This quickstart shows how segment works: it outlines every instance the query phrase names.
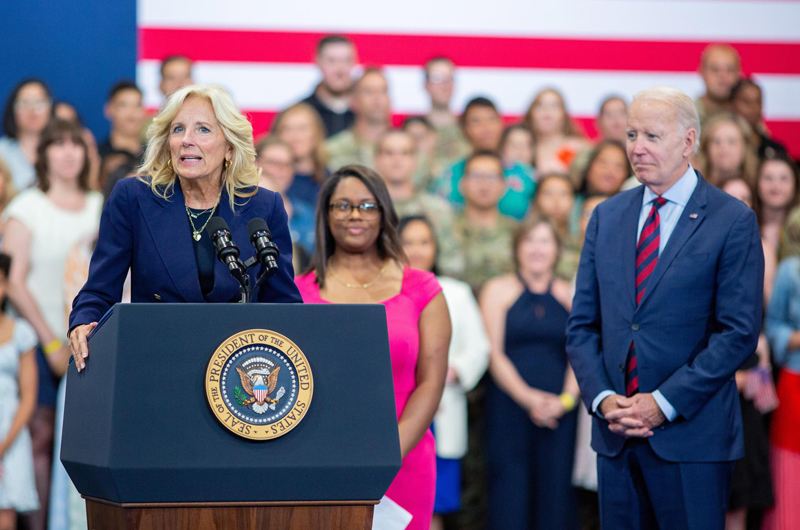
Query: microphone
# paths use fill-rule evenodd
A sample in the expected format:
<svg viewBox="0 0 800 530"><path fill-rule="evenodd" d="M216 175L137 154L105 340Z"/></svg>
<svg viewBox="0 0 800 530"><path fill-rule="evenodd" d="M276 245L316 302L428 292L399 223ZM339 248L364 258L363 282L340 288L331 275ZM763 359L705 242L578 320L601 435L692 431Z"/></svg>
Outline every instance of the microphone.
<svg viewBox="0 0 800 530"><path fill-rule="evenodd" d="M227 265L228 269L241 285L244 281L245 268L239 259L240 252L237 245L232 239L232 235L228 226L224 219L218 216L210 218L206 230L215 248L215 251L219 260Z"/></svg>
<svg viewBox="0 0 800 530"><path fill-rule="evenodd" d="M256 250L257 259L266 267L262 275L267 278L278 272L279 268L277 262L279 255L279 250L276 244L271 241L271 233L265 221L260 218L254 218L248 223L247 227L249 238Z"/></svg>

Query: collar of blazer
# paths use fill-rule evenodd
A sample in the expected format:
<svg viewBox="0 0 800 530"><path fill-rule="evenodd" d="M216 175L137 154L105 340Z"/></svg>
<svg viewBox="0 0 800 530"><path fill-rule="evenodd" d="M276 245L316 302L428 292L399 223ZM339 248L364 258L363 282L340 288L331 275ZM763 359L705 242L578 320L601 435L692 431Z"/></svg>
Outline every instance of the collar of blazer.
<svg viewBox="0 0 800 530"><path fill-rule="evenodd" d="M623 266L629 299L637 312L643 307L670 265L681 249L702 223L706 216L707 194L708 184L697 170L698 183L676 225L663 252L660 256L653 272L650 277L641 302L637 307L635 300L635 265L636 245L639 216L641 211L644 192L644 186L640 186L635 193L631 193L629 202L623 214L622 223L624 227L623 238Z"/></svg>
<svg viewBox="0 0 800 530"><path fill-rule="evenodd" d="M191 235L191 230L185 208L183 193L178 180L173 189L173 194L166 200L156 196L146 184L139 189L138 198L146 224L159 255L171 279L186 302L194 303L217 302L227 302L238 294L238 284L228 271L225 265L218 260L215 261L214 276L214 287L205 299L200 288L198 272ZM218 215L226 221L237 244L242 245L247 241L246 228L243 213L251 207L252 201L240 201L244 204L237 204L236 213L231 210L227 192L223 189L220 201ZM249 249L240 247L244 260L247 256Z"/></svg>

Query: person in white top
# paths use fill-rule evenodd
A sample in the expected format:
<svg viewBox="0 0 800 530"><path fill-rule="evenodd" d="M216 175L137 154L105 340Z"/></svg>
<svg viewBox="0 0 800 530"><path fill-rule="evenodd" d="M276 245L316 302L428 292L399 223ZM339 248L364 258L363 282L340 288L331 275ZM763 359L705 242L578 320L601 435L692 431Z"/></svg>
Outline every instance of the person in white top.
<svg viewBox="0 0 800 530"><path fill-rule="evenodd" d="M56 118L43 132L37 152L36 172L39 186L25 190L14 198L3 213L4 228L3 250L12 257L9 291L9 297L15 309L34 328L40 347L36 357L40 373L38 405L30 426L34 446L40 506L47 507L51 450L54 428L56 388L58 380L65 372L70 354L64 340L67 334L67 316L65 312L64 270L68 253L77 242L97 232L103 203L102 195L89 189L89 159L81 127ZM37 521L34 528L43 528ZM40 510L41 522L45 510Z"/></svg>
<svg viewBox="0 0 800 530"><path fill-rule="evenodd" d="M461 483L460 476L461 459L467 453L467 404L466 393L474 388L488 368L490 346L477 302L468 284L451 278L439 276L436 269L438 248L431 222L423 216L404 217L399 224L398 231L411 267L434 272L443 290L450 314L452 330L448 356L448 369L445 386L437 413L434 418L433 429L436 442L437 466L437 484L432 529L443 528L443 515L460 510Z"/></svg>

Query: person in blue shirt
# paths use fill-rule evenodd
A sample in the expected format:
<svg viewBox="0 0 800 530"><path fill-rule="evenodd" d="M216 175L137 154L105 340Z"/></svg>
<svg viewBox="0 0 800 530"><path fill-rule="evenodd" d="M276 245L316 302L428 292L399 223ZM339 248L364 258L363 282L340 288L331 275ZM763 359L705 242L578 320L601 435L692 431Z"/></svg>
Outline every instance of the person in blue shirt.
<svg viewBox="0 0 800 530"><path fill-rule="evenodd" d="M798 419L800 415L800 257L795 256L784 259L779 265L774 288L766 313L765 331L771 345L775 364L780 367L777 390L778 408L774 411L771 424L771 457L775 491L775 506L765 517L765 528L783 529L794 527L800 512L797 502L797 478L800 474L800 439L797 435ZM795 233L799 223L791 221L786 230Z"/></svg>
<svg viewBox="0 0 800 530"><path fill-rule="evenodd" d="M274 192L281 194L289 221L289 228L293 245L300 246L307 257L313 254L315 233L315 204L311 204L299 199L293 199L287 195L287 191L291 186L295 177L292 165L293 156L291 147L276 136L271 135L260 140L256 146L256 165L262 170L259 185Z"/></svg>
<svg viewBox="0 0 800 530"><path fill-rule="evenodd" d="M328 161L327 151L324 146L325 134L325 127L322 120L312 106L302 102L293 105L282 111L275 119L272 125L271 134L278 137L291 148L293 156L293 168L294 176L288 187L283 194L284 198L301 201L312 206L316 204L320 186L329 175L327 167Z"/></svg>

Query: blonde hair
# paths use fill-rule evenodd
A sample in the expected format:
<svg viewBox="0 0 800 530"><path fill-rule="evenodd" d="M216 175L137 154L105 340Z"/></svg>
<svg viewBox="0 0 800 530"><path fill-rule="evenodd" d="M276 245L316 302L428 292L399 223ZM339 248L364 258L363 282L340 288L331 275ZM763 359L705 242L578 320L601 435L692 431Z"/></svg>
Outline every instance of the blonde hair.
<svg viewBox="0 0 800 530"><path fill-rule="evenodd" d="M216 85L191 85L179 89L167 99L147 131L148 139L144 160L139 170L139 179L148 184L157 196L166 200L172 195L177 174L168 162L171 158L169 138L172 123L185 101L191 97L202 98L210 102L228 144L232 147L233 155L222 174L222 185L227 191L231 208L235 208L235 197L248 198L256 194L261 170L255 166L256 153L254 148L252 126L245 116L241 113L231 97L224 89Z"/></svg>
<svg viewBox="0 0 800 530"><path fill-rule="evenodd" d="M712 137L723 124L730 123L736 126L740 133L743 142L744 154L742 163L739 169L739 176L751 186L755 185L758 160L755 151L754 144L757 140L748 122L741 116L731 112L722 112L713 115L706 120L699 142L698 168L706 179L710 179L712 171L708 150ZM722 186L724 182L711 182L718 186Z"/></svg>
<svg viewBox="0 0 800 530"><path fill-rule="evenodd" d="M324 123L319 114L312 106L307 103L299 102L287 108L278 114L273 123L271 128L271 132L279 137L281 136L281 130L287 117L292 114L298 112L305 113L310 119L312 123L314 131L314 140L315 146L312 151L312 155L314 167L314 178L318 183L322 183L327 176L328 155L325 146L326 131Z"/></svg>
<svg viewBox="0 0 800 530"><path fill-rule="evenodd" d="M694 153L698 150L701 131L700 121L697 109L692 99L682 91L671 87L652 87L639 92L633 97L633 101L658 101L667 104L675 109L679 134L684 135L688 129L695 129L697 137L694 147Z"/></svg>

